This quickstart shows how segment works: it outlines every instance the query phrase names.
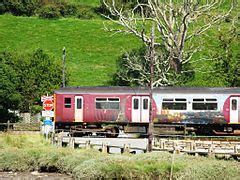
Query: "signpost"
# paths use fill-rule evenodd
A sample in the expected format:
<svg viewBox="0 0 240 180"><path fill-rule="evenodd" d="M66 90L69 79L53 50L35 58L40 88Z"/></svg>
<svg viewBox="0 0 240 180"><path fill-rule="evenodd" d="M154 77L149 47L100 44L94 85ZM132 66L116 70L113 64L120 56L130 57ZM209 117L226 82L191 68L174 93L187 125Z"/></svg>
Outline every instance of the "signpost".
<svg viewBox="0 0 240 180"><path fill-rule="evenodd" d="M46 95L48 96L43 96L42 95L41 100L43 103L43 107L44 111L42 111L42 117L45 117L45 120L43 122L43 128L44 132L43 132L46 137L48 137L49 132L52 132L54 124L51 119L54 117L54 113L53 108L54 110L54 104L53 100L54 100L53 96L50 96Z"/></svg>

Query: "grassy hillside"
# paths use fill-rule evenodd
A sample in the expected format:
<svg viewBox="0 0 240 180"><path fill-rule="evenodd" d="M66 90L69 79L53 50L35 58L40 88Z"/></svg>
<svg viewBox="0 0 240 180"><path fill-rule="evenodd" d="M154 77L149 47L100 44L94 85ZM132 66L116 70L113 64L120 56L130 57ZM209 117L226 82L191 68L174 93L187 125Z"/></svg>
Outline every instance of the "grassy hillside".
<svg viewBox="0 0 240 180"><path fill-rule="evenodd" d="M103 21L97 20L62 19L58 20L44 20L33 17L17 17L9 15L2 15L0 18L0 37L1 41L0 46L0 51L7 50L5 49L16 51L30 51L37 48L41 48L50 53L61 61L62 49L65 46L67 50L67 67L70 74L70 85L80 86L87 85L106 85L115 71L115 64L117 57L121 55L123 52L140 46L140 41L130 36L116 35L114 36L110 33L103 31Z"/></svg>
<svg viewBox="0 0 240 180"><path fill-rule="evenodd" d="M106 32L103 29L103 23L109 23L109 22L100 18L96 20L84 20L69 18L64 18L56 20L45 20L34 17L17 17L9 15L0 15L0 41L0 51L6 50L19 51L31 51L37 48L41 48L51 54L61 62L62 48L66 46L67 52L67 68L70 74L70 81L69 85L73 86L100 85L108 85L116 69L116 59L124 52L141 46L141 41L132 36L120 34L112 36L112 33ZM224 28L217 27L208 32L209 33L200 38L196 38L193 43L198 44L202 43L202 52L193 56L192 64L197 70L194 80L184 85L185 86L222 86L223 84L221 77L215 78L209 60L197 61L200 59L206 59L208 54L213 51L218 49L218 45L219 29L227 29L231 24L231 22L225 22ZM69 3L85 5L92 7L99 7L100 1L98 0L67 0ZM239 50L239 42L236 42L233 47L235 55ZM209 79L208 74L211 74L212 78ZM237 10L235 10L236 15Z"/></svg>

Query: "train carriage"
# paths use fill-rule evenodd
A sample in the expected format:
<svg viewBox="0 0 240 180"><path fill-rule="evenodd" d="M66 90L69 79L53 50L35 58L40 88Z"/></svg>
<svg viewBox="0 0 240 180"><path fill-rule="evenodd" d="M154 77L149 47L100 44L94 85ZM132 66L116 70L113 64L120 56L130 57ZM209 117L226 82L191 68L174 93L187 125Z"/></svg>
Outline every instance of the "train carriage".
<svg viewBox="0 0 240 180"><path fill-rule="evenodd" d="M152 96L153 100L150 108L150 96L148 88L140 87L130 88L132 87L67 87L54 91L55 105L55 115L54 119L57 128L62 127L69 127L78 126L83 128L95 126L104 130L101 126L110 124L116 128L128 126L147 127L149 120L149 116L151 108L153 114L152 119L155 124L167 124L186 127L191 128L195 131L209 130L216 133L233 133L240 129L240 88L196 88L174 87L164 87L154 88Z"/></svg>

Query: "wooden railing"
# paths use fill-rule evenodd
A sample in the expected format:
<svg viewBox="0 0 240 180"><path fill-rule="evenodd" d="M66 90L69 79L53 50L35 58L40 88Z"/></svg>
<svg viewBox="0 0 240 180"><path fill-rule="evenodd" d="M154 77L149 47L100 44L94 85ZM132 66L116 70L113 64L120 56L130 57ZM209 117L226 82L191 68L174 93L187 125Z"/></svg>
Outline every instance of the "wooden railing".
<svg viewBox="0 0 240 180"><path fill-rule="evenodd" d="M154 138L153 151L167 151L171 152L191 154L196 156L201 155L205 155L209 156L216 155L222 155L228 157L233 157L237 159L240 158L240 141L223 141L209 140L211 141L203 140L178 140L159 138ZM135 147L130 144L126 138L126 144L117 145L113 145L103 142L98 142L98 143L91 141L91 138L86 140L85 138L76 138L68 136L64 136L61 132L57 134L52 136L52 142L59 147L66 146L72 148L95 148L103 152L110 153L111 148L119 148L121 153L129 152L132 153L136 153L136 149L143 152L147 152L147 145L140 147ZM111 138L117 141L122 139L116 138Z"/></svg>

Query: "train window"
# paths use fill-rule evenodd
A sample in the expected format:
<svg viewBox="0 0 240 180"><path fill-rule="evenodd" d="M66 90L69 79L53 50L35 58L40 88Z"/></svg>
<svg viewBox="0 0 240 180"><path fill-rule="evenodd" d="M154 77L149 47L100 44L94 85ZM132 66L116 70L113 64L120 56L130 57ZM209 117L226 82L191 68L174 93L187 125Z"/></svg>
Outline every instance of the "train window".
<svg viewBox="0 0 240 180"><path fill-rule="evenodd" d="M232 110L237 110L237 100L236 99L232 99L232 103L231 101L232 105Z"/></svg>
<svg viewBox="0 0 240 180"><path fill-rule="evenodd" d="M120 105L119 100L119 98L108 98L107 107L107 109L119 109Z"/></svg>
<svg viewBox="0 0 240 180"><path fill-rule="evenodd" d="M108 98L108 101L112 101L119 102L119 98Z"/></svg>
<svg viewBox="0 0 240 180"><path fill-rule="evenodd" d="M205 105L205 103L193 103L192 105L192 109L195 110L206 110Z"/></svg>
<svg viewBox="0 0 240 180"><path fill-rule="evenodd" d="M203 99L193 99L193 101L202 102L205 100Z"/></svg>
<svg viewBox="0 0 240 180"><path fill-rule="evenodd" d="M107 98L96 98L96 109L107 109Z"/></svg>
<svg viewBox="0 0 240 180"><path fill-rule="evenodd" d="M217 110L217 103L206 103L206 109L209 110Z"/></svg>
<svg viewBox="0 0 240 180"><path fill-rule="evenodd" d="M140 109L139 108L139 99L134 99L133 102L134 110Z"/></svg>
<svg viewBox="0 0 240 180"><path fill-rule="evenodd" d="M78 99L77 100L77 109L82 109L82 99L80 98Z"/></svg>
<svg viewBox="0 0 240 180"><path fill-rule="evenodd" d="M217 103L193 103L192 105L192 109L195 110L217 110Z"/></svg>
<svg viewBox="0 0 240 180"><path fill-rule="evenodd" d="M175 101L186 101L186 99L182 98L176 98Z"/></svg>
<svg viewBox="0 0 240 180"><path fill-rule="evenodd" d="M163 102L162 105L162 109L165 110L186 110L187 106L187 104L186 103L172 102Z"/></svg>
<svg viewBox="0 0 240 180"><path fill-rule="evenodd" d="M206 99L206 101L217 101L217 99Z"/></svg>
<svg viewBox="0 0 240 180"><path fill-rule="evenodd" d="M163 101L173 101L173 99L165 99L164 97Z"/></svg>
<svg viewBox="0 0 240 180"><path fill-rule="evenodd" d="M148 99L143 99L143 109L146 110L148 109Z"/></svg>
<svg viewBox="0 0 240 180"><path fill-rule="evenodd" d="M119 98L96 98L96 109L119 109L120 106L120 102Z"/></svg>
<svg viewBox="0 0 240 180"><path fill-rule="evenodd" d="M107 98L96 98L96 101L107 101Z"/></svg>
<svg viewBox="0 0 240 180"><path fill-rule="evenodd" d="M64 101L64 107L67 108L71 108L71 98L65 98Z"/></svg>

